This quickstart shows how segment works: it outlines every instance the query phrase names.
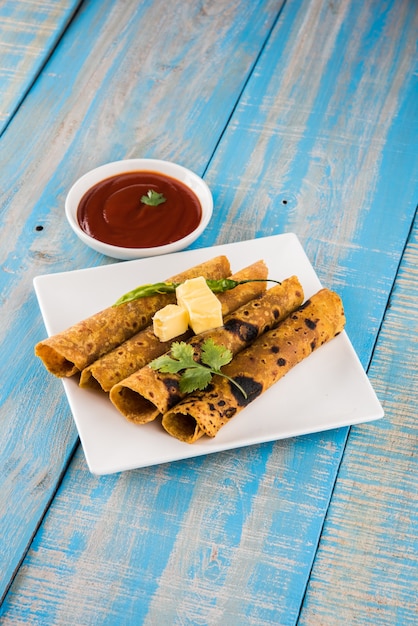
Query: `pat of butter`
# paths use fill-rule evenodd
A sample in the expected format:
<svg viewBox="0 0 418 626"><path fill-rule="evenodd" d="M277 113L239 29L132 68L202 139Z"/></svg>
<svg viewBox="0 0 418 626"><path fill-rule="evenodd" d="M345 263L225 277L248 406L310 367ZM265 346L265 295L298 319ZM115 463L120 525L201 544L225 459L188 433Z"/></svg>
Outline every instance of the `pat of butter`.
<svg viewBox="0 0 418 626"><path fill-rule="evenodd" d="M160 341L165 342L185 333L188 328L189 322L189 316L187 310L184 308L175 304L170 304L157 311L153 317L153 331Z"/></svg>
<svg viewBox="0 0 418 626"><path fill-rule="evenodd" d="M189 324L195 334L197 334L223 325L222 310L221 304L217 297L209 288L204 277L197 277L186 281L177 287L176 292L177 301L178 305L187 311L189 318Z"/></svg>

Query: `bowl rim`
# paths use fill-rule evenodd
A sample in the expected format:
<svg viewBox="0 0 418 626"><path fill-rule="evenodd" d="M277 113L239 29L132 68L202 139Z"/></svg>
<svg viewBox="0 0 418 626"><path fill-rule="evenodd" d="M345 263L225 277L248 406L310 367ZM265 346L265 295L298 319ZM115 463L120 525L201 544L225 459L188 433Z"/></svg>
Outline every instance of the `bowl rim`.
<svg viewBox="0 0 418 626"><path fill-rule="evenodd" d="M201 235L206 228L213 214L213 197L209 187L203 178L188 168L175 162L161 159L149 158L132 158L107 162L84 173L72 184L66 196L64 209L67 220L71 228L81 241L94 250L111 257L126 260L161 255L182 250L190 245ZM145 248L137 248L117 246L103 242L90 236L81 229L77 219L77 211L80 200L89 189L97 183L120 173L139 170L159 172L177 179L190 188L198 197L202 210L202 217L197 227L190 233L178 240L164 245Z"/></svg>

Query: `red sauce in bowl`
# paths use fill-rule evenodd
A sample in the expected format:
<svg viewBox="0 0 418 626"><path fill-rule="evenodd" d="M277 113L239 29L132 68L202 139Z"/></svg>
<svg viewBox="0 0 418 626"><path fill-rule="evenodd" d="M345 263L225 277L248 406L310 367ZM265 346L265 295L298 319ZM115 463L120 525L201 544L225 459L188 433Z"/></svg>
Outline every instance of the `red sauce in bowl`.
<svg viewBox="0 0 418 626"><path fill-rule="evenodd" d="M77 212L77 219L82 230L95 239L116 246L130 248L148 248L165 245L179 240L194 231L199 224L202 216L201 204L195 193L183 183L166 175L150 171L133 171L115 175L97 183L84 195L79 204ZM156 206L150 206L141 201L142 197L147 195L150 190L163 195L165 201Z"/></svg>

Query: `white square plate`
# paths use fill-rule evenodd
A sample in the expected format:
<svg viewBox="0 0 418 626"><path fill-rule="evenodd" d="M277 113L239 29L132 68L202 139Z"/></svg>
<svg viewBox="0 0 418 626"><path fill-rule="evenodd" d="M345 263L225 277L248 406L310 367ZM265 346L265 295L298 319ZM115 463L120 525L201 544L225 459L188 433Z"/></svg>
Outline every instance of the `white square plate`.
<svg viewBox="0 0 418 626"><path fill-rule="evenodd" d="M76 379L64 379L63 383L79 434L90 471L95 474L107 474L285 438L377 419L383 416L383 410L345 331L296 367L222 429L214 439L203 438L191 445L175 440L163 430L159 421L139 426L126 421L111 404L105 393L80 388ZM224 254L229 258L233 273L260 259L265 259L272 279L281 280L294 274L298 276L307 298L320 289L321 285L297 237L293 233L275 236L144 259L61 273L39 276L34 279L35 289L48 334L54 334L114 303L119 296L141 284L157 282L217 255Z"/></svg>

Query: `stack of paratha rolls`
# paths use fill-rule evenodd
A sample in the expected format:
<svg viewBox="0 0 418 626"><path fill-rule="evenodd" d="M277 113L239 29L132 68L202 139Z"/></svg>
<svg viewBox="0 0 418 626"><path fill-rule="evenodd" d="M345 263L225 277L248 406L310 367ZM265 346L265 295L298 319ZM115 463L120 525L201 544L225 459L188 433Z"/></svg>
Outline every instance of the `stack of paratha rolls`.
<svg viewBox="0 0 418 626"><path fill-rule="evenodd" d="M172 341L162 342L155 336L152 324L95 361L81 372L80 381L80 387L100 388L107 392L116 384L140 369L159 356L169 351ZM266 290L266 282L250 282L236 287L226 292L216 294L222 305L222 314L226 315ZM264 261L260 260L230 277L234 280L239 281L253 279L260 280L267 279L268 269ZM185 341L192 336L192 331L188 331L183 335L175 338L176 341Z"/></svg>
<svg viewBox="0 0 418 626"><path fill-rule="evenodd" d="M194 347L194 360L199 361L202 343L209 338L228 349L235 355L253 342L256 338L277 325L302 304L304 298L303 289L297 277L293 276L272 288L225 317L223 326L192 337L188 343ZM143 424L151 421L171 408L185 397L179 388L180 374L166 374L155 370L147 365L113 387L110 392L110 399L117 409L129 420L138 424Z"/></svg>
<svg viewBox="0 0 418 626"><path fill-rule="evenodd" d="M42 361L49 372L58 377L69 377L81 371L101 356L119 345L150 324L155 313L167 304L175 302L175 294L158 294L107 308L61 332L38 343L35 347L35 353ZM231 272L229 261L226 256L220 255L168 279L167 282L179 282L202 275L209 279L219 279L228 277Z"/></svg>
<svg viewBox="0 0 418 626"><path fill-rule="evenodd" d="M327 289L322 289L308 300L275 329L267 332L261 336L249 347L242 351L227 365L221 371L238 382L247 394L247 399L238 388L222 376L214 376L206 390L193 393L163 415L162 425L169 434L184 442L193 443L203 435L214 437L223 425L285 375L288 371L307 357L316 349L336 336L345 328L345 318L342 301L337 294Z"/></svg>

